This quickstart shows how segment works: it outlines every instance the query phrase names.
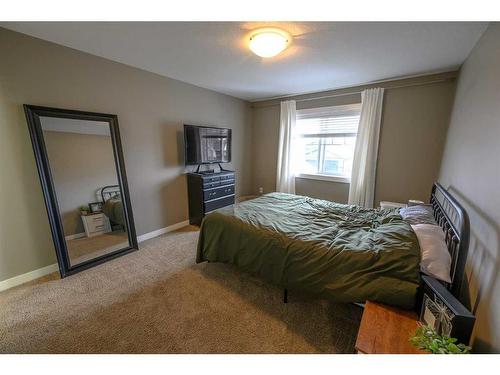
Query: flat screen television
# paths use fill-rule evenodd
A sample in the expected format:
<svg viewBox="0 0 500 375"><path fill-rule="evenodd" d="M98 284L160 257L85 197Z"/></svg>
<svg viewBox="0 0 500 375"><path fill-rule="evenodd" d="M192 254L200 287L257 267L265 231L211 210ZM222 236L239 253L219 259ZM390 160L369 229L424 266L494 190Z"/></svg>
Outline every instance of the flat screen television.
<svg viewBox="0 0 500 375"><path fill-rule="evenodd" d="M232 133L231 129L202 126L184 125L185 165L207 164L216 163L227 163L231 161L231 139Z"/></svg>

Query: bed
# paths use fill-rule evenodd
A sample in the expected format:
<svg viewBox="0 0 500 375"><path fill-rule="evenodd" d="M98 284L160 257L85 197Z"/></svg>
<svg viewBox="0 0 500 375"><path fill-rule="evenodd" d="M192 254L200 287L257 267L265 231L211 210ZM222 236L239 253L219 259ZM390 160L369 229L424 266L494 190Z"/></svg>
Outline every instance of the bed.
<svg viewBox="0 0 500 375"><path fill-rule="evenodd" d="M259 275L266 280L287 289L302 291L340 302L361 303L370 300L405 308L413 308L420 283L420 250L417 238L410 225L402 219L397 209L375 210L283 193L273 193L218 210L206 216L201 226L196 261L224 262L234 264L244 271ZM468 223L465 211L438 183L432 188L431 201L436 219L446 233L446 241L452 257L452 281L447 287L456 295L462 280L468 242Z"/></svg>
<svg viewBox="0 0 500 375"><path fill-rule="evenodd" d="M112 224L116 225L120 225L125 229L125 221L123 205L120 188L118 185L110 185L102 188L97 191L97 196L98 194L100 200L104 203L102 209L103 213L108 217Z"/></svg>

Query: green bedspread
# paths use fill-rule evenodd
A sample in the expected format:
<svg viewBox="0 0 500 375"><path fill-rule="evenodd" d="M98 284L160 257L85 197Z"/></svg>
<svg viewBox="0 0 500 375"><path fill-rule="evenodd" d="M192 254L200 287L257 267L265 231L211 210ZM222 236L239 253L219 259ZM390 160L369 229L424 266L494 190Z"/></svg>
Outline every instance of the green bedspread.
<svg viewBox="0 0 500 375"><path fill-rule="evenodd" d="M112 198L107 200L102 209L104 214L113 222L120 225L125 226L123 203L120 198Z"/></svg>
<svg viewBox="0 0 500 375"><path fill-rule="evenodd" d="M201 227L198 245L197 262L206 261L231 263L248 272L259 275L271 283L293 290L299 290L342 302L355 302L376 301L406 308L413 308L420 278L419 273L420 251L415 233L395 210L380 210L368 209L300 196L278 193L272 193L216 211L206 216Z"/></svg>

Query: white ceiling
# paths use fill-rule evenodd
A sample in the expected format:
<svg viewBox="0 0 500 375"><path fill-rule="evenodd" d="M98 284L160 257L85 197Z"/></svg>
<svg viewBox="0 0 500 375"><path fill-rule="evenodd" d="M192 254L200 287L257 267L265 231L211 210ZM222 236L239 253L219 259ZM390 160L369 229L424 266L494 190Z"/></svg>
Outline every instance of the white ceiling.
<svg viewBox="0 0 500 375"><path fill-rule="evenodd" d="M487 26L487 23L469 22L374 23L316 22L276 22L272 23L238 22L84 23L26 23L0 23L4 27L142 69L244 99L255 100L277 96L326 90L366 83L389 78L444 71L459 68ZM247 47L246 38L249 32L257 27L271 25L280 27L291 33L294 37L292 44L285 52L274 58L263 59L251 53Z"/></svg>

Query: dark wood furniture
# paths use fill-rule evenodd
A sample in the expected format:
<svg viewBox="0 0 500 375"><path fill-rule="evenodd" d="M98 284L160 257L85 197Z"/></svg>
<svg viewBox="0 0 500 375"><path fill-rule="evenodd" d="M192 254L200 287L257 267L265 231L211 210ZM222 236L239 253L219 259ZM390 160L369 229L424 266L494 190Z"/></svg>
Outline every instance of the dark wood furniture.
<svg viewBox="0 0 500 375"><path fill-rule="evenodd" d="M413 336L418 326L418 317L416 313L412 311L403 310L377 303L368 301L365 306L359 331L356 343L356 349L358 353L367 354L425 354L425 352L416 348L409 342L409 338Z"/></svg>
<svg viewBox="0 0 500 375"><path fill-rule="evenodd" d="M235 173L232 171L222 171L218 173L187 173L189 209L189 222L193 225L200 225L205 215L212 211L235 203Z"/></svg>

